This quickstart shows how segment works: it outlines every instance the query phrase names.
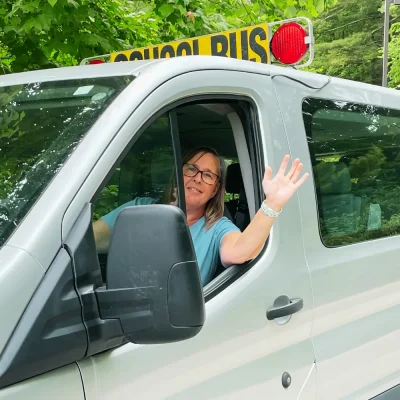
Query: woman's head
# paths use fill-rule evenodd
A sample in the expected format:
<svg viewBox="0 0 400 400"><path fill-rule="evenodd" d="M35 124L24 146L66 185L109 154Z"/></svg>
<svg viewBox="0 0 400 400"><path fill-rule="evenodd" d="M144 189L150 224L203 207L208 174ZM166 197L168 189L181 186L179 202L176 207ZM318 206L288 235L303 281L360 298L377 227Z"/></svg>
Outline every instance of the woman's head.
<svg viewBox="0 0 400 400"><path fill-rule="evenodd" d="M219 219L224 215L224 199L226 172L225 162L214 149L207 147L198 147L188 152L183 156L184 180L185 197L187 210L204 210L204 215L206 219L206 228L208 229Z"/></svg>

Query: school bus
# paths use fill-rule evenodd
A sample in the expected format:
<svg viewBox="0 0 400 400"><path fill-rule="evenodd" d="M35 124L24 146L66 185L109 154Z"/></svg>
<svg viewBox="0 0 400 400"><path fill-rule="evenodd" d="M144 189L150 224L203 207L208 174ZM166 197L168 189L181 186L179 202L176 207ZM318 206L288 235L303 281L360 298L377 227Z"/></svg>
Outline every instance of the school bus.
<svg viewBox="0 0 400 400"><path fill-rule="evenodd" d="M314 44L313 27L311 21L303 16L291 19L269 23L265 23L243 28L191 38L183 39L161 44L119 51L104 55L86 58L81 61L81 65L101 63L107 59L111 62L118 62L148 60L186 56L204 55L209 56L217 56L250 61L266 64L278 63L285 65L292 65L298 68L305 67L311 64L314 54ZM308 60L305 59L308 53Z"/></svg>

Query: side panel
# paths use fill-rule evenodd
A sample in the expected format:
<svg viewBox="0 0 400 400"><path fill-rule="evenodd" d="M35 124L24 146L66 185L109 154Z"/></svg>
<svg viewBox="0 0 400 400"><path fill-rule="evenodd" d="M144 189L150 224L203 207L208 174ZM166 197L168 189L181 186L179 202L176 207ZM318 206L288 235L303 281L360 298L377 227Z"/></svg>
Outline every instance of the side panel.
<svg viewBox="0 0 400 400"><path fill-rule="evenodd" d="M84 381L87 400L139 397L143 399L241 399L246 396L261 398L266 395L275 399L296 399L308 377L315 358L310 337L313 305L309 272L304 258L299 207L296 197L287 206L274 227L267 250L255 263L252 269L221 293L206 304L206 325L195 338L179 343L156 346L142 346L128 344L79 362ZM265 159L276 170L284 156L289 150L269 78L265 76L223 71L209 71L186 74L169 81L146 99L104 153L69 208L64 219L65 235L85 203L90 200L109 170L130 140L147 119L164 106L182 98L204 94L238 94L248 96L256 102L262 133L262 149ZM283 294L304 299L304 309L291 317L288 323L281 325L267 320L266 313L277 297ZM291 374L292 382L288 390L282 387L282 375L285 371Z"/></svg>
<svg viewBox="0 0 400 400"><path fill-rule="evenodd" d="M306 256L311 273L315 303L315 317L313 329L313 341L315 350L318 379L318 387L317 398L325 400L371 398L400 383L400 353L398 345L400 341L400 237L396 236L334 248L325 247L322 243L319 230L317 208L314 183L312 177L304 186L304 190L299 192ZM304 162L304 170L312 172L312 168L302 113L302 100L306 97L311 97L391 108L398 108L399 98L398 94L391 90L334 79L322 90L313 90L284 77L275 77L274 81L286 127L290 147Z"/></svg>
<svg viewBox="0 0 400 400"><path fill-rule="evenodd" d="M309 374L305 383L301 390L297 400L312 400L316 398L317 378L316 364L314 363L311 368L309 372Z"/></svg>
<svg viewBox="0 0 400 400"><path fill-rule="evenodd" d="M24 400L28 399L33 400L54 399L61 400L85 400L81 377L79 370L75 363L53 371L0 390L0 400Z"/></svg>
<svg viewBox="0 0 400 400"><path fill-rule="evenodd" d="M82 321L82 312L81 305L74 287L74 279L70 257L65 250L61 249L39 286L20 319L0 357L0 388L6 387L19 382L69 364L85 356L87 347L87 337L86 330Z"/></svg>
<svg viewBox="0 0 400 400"><path fill-rule="evenodd" d="M0 251L0 296L1 314L0 335L0 356L8 340L31 298L45 273L44 268L31 256L24 250L9 246L4 246Z"/></svg>

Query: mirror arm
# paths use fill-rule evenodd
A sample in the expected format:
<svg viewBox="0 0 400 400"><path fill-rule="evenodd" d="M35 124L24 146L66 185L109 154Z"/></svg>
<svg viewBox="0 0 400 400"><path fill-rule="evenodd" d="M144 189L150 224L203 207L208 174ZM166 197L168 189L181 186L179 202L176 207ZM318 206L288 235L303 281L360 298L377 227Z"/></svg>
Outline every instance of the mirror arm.
<svg viewBox="0 0 400 400"><path fill-rule="evenodd" d="M95 294L96 294L100 315L103 320L112 319L119 319L124 334L131 334L134 329L134 325L140 326L141 330L145 326L150 326L152 323L153 313L151 299L157 288L153 287L139 288L127 288L107 289L103 286L96 289ZM147 318L148 324L145 323Z"/></svg>

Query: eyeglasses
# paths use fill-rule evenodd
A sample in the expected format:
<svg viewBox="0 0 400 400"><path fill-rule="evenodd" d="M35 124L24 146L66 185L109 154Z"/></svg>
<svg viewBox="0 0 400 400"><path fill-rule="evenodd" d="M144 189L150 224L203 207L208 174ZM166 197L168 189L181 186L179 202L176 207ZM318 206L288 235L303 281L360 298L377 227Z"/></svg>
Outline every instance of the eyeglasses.
<svg viewBox="0 0 400 400"><path fill-rule="evenodd" d="M201 175L201 179L202 177L203 182L210 185L215 183L218 180L219 176L211 172L207 171L200 171L195 165L185 163L183 167L183 174L188 177L195 177L199 172Z"/></svg>

